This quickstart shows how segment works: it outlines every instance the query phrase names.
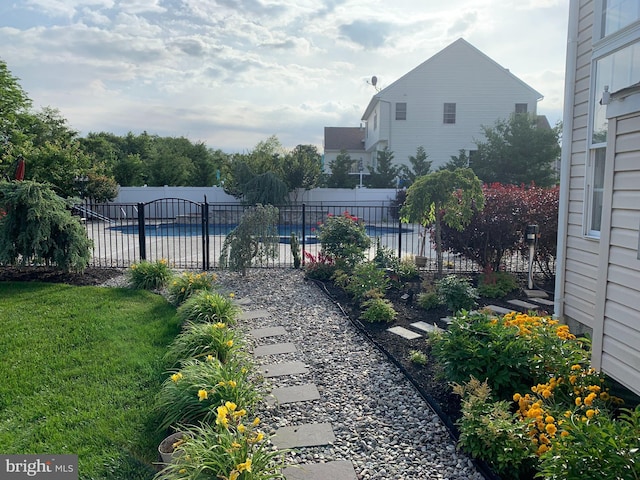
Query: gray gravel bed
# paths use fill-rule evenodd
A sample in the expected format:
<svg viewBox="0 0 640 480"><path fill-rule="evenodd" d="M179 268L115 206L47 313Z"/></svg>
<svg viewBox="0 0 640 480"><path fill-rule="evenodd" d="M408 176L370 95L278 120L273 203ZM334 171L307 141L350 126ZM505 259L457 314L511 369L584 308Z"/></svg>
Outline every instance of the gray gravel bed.
<svg viewBox="0 0 640 480"><path fill-rule="evenodd" d="M257 365L295 361L305 362L310 373L266 379L266 389L314 383L320 392L320 400L272 406L264 404L258 414L266 433L273 434L277 428L308 423L331 422L336 439L332 445L297 449L287 456L287 462L293 464L318 463L339 460L351 460L359 480L484 480L469 458L457 450L443 423L400 371L359 333L337 307L311 282L305 282L301 272L289 269L252 269L245 278L230 272L216 272L221 290L252 301L243 310L266 309L270 317L251 320L241 320L238 326L246 333L255 328L282 326L287 330L287 335L254 340L246 334L249 347L290 341L296 345L298 352L255 358ZM124 276L109 281L105 286L124 286Z"/></svg>
<svg viewBox="0 0 640 480"><path fill-rule="evenodd" d="M219 279L223 289L251 302L244 310L266 309L270 317L239 322L239 327L246 332L255 328L282 326L288 331L287 335L253 341L247 336L250 345L291 342L296 345L298 352L255 358L258 365L302 360L310 369L307 374L267 379L267 387L280 387L313 383L319 388L321 400L263 407L258 413L269 433L280 427L311 423L330 422L337 439L332 445L299 449L288 457L288 461L300 464L338 460L351 460L359 479L417 480L422 479L484 479L467 456L456 451L455 445L441 421L402 373L381 353L364 338L334 304L312 282L306 282L299 270L252 270L243 278L235 274L220 271Z"/></svg>

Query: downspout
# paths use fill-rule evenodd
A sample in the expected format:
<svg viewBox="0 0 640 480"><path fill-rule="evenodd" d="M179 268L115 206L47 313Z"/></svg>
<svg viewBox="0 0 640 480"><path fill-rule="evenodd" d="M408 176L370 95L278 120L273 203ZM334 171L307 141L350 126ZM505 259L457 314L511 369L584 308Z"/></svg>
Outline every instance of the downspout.
<svg viewBox="0 0 640 480"><path fill-rule="evenodd" d="M577 43L580 4L578 0L570 0L566 62L564 100L563 119L561 165L558 224L556 275L554 302L554 314L556 318L562 319L564 312L566 249L566 236L568 228L570 173L572 154L574 116L575 86L578 41Z"/></svg>

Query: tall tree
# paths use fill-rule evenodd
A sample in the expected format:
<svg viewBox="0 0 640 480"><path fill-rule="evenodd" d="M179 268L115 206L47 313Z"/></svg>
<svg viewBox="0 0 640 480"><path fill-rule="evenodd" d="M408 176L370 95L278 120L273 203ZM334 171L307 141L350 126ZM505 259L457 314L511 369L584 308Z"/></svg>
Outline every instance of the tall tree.
<svg viewBox="0 0 640 480"><path fill-rule="evenodd" d="M327 187L332 188L348 188L352 189L356 187L358 180L355 175L350 174L352 168L354 164L354 161L348 153L343 149L337 156L335 160L332 160L329 164L331 171L326 181Z"/></svg>
<svg viewBox="0 0 640 480"><path fill-rule="evenodd" d="M396 188L398 175L400 171L399 166L393 164L394 155L392 151L385 147L384 150L377 151L377 160L375 168L369 168L369 175L365 180L365 185L370 188Z"/></svg>
<svg viewBox="0 0 640 480"><path fill-rule="evenodd" d="M449 161L440 167L439 170L445 169L453 171L459 168L469 168L469 158L465 149L460 149L457 156L452 155Z"/></svg>
<svg viewBox="0 0 640 480"><path fill-rule="evenodd" d="M477 142L478 151L471 167L481 180L486 183L523 184L529 184L534 183L539 186L551 186L557 182L557 175L552 165L560 156L559 133L557 128L551 129L538 126L536 116L528 114L514 114L507 120L500 120L492 127L483 126L482 129L486 140Z"/></svg>
<svg viewBox="0 0 640 480"><path fill-rule="evenodd" d="M5 164L11 166L18 156L25 153L21 146L26 140L26 136L24 130L24 121L29 112L31 105L30 99L20 85L18 79L12 75L7 65L4 61L0 60L0 164ZM8 174L7 168L5 168L3 173Z"/></svg>
<svg viewBox="0 0 640 480"><path fill-rule="evenodd" d="M410 186L414 182L416 178L427 174L431 172L432 161L428 160L428 156L424 147L422 146L417 147L415 156L409 156L410 167L403 165L401 167L401 173L403 178L406 182L406 186Z"/></svg>
<svg viewBox="0 0 640 480"><path fill-rule="evenodd" d="M308 190L317 186L321 173L321 157L314 145L298 145L284 157L283 179L290 191L294 192L294 201L297 201L298 188Z"/></svg>

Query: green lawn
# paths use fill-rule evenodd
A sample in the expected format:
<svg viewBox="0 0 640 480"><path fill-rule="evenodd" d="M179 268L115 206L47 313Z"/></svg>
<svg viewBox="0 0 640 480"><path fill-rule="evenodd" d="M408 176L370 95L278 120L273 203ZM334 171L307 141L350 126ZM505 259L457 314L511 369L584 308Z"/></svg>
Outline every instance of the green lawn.
<svg viewBox="0 0 640 480"><path fill-rule="evenodd" d="M92 287L78 287L56 284L0 282L0 451L5 454L47 453L52 454L78 454L81 479L150 479L154 473L152 462L157 460L157 446L165 434L156 430L157 421L153 411L155 396L159 389L165 367L161 361L167 346L179 331L174 310L162 297L145 291Z"/></svg>

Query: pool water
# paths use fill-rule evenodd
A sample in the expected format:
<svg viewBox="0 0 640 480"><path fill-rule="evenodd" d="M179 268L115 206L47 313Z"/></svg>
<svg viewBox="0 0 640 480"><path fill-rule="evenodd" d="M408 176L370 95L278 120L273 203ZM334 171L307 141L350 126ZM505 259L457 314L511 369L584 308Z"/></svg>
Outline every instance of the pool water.
<svg viewBox="0 0 640 480"><path fill-rule="evenodd" d="M202 225L198 224L188 224L164 223L162 224L145 226L145 236L184 237L202 235ZM278 235L280 238L280 243L289 243L292 231L296 233L299 239L302 237L303 225L278 225ZM400 228L392 226L373 226L364 226L368 236L373 237L398 234ZM209 224L209 235L215 236L218 235L225 236L237 226L233 224ZM309 244L318 242L317 236L318 232L315 227L308 225L304 228L305 242ZM138 234L138 225L125 225L123 226L113 226L109 229L126 234ZM409 232L413 229L406 227L402 227L402 232Z"/></svg>

